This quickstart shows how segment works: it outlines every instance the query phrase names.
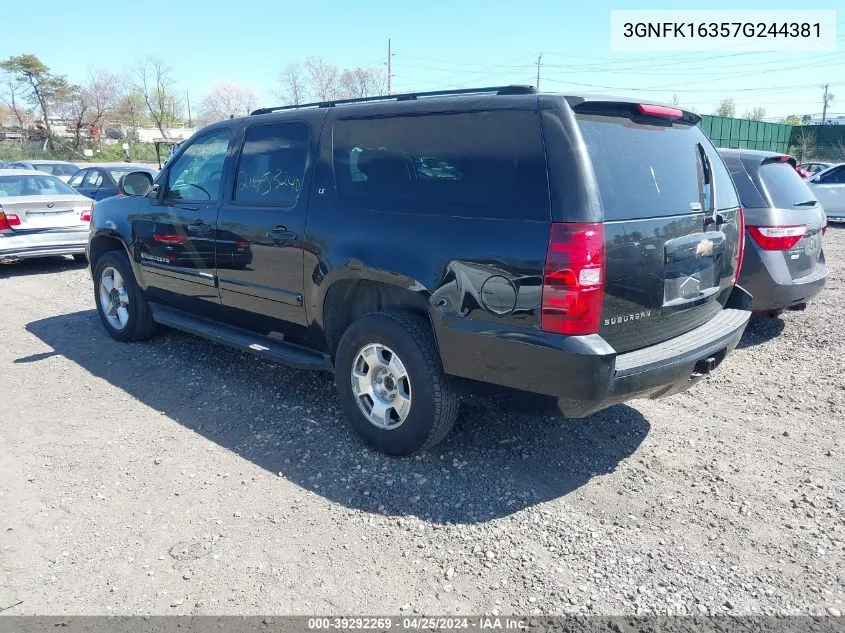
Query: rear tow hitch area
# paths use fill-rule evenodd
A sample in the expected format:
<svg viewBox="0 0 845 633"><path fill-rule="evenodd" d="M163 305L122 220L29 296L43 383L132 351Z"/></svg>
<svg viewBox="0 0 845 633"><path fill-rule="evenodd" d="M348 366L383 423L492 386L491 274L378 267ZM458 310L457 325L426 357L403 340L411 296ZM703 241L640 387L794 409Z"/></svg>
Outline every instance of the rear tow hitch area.
<svg viewBox="0 0 845 633"><path fill-rule="evenodd" d="M710 373L717 367L718 363L716 356L711 356L700 360L695 364L693 372L691 376L692 379L698 378Z"/></svg>

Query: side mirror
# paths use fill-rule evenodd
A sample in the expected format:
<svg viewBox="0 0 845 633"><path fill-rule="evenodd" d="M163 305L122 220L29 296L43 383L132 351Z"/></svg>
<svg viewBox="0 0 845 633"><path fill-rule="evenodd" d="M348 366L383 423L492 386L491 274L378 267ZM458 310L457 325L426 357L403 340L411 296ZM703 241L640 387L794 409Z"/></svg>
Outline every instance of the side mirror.
<svg viewBox="0 0 845 633"><path fill-rule="evenodd" d="M153 188L153 178L148 172L142 171L138 171L125 174L119 179L118 185L119 193L132 196L146 196Z"/></svg>

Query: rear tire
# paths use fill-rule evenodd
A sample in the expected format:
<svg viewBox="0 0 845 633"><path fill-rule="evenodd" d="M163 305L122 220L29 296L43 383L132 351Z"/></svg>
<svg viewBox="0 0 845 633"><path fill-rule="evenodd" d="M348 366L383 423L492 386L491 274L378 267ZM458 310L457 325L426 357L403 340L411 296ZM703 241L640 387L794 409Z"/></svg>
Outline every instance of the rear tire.
<svg viewBox="0 0 845 633"><path fill-rule="evenodd" d="M155 325L150 308L135 279L133 269L124 251L107 251L97 262L93 276L95 300L99 317L109 335L116 340L123 342L143 340L149 338L153 333Z"/></svg>
<svg viewBox="0 0 845 633"><path fill-rule="evenodd" d="M363 441L370 447L390 455L405 456L431 448L444 439L453 427L458 411L458 399L443 369L429 321L420 315L398 311L386 311L367 315L351 325L342 336L336 355L336 384L340 400L349 421Z"/></svg>

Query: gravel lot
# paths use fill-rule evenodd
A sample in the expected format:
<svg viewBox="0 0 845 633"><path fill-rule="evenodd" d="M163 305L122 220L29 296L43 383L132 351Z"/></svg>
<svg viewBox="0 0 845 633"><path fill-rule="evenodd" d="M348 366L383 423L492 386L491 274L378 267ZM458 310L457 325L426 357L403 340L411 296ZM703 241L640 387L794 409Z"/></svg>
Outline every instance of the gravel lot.
<svg viewBox="0 0 845 633"><path fill-rule="evenodd" d="M146 343L123 345L108 339L97 320L88 271L69 260L43 260L0 266L0 448L0 609L6 614L288 614L775 613L845 613L845 377L843 319L845 312L845 228L830 227L825 246L832 273L826 292L806 311L752 322L741 346L715 374L684 395L612 408L585 420L567 421L549 412L508 411L493 399L473 398L465 402L456 430L438 449L414 459L391 459L364 449L342 421L330 377L278 367L180 333L166 333Z"/></svg>

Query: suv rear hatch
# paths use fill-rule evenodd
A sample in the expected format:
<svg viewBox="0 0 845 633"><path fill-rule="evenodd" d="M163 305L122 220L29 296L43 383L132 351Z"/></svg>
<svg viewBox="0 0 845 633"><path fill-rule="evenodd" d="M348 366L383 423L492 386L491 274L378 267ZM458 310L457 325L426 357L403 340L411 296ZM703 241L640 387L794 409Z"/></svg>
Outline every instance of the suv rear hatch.
<svg viewBox="0 0 845 633"><path fill-rule="evenodd" d="M604 219L605 255L604 297L598 333L619 352L635 350L673 338L706 323L722 309L733 288L741 255L742 215L736 191L721 157L697 125L698 116L673 108L612 101L581 101L572 104L592 168Z"/></svg>

